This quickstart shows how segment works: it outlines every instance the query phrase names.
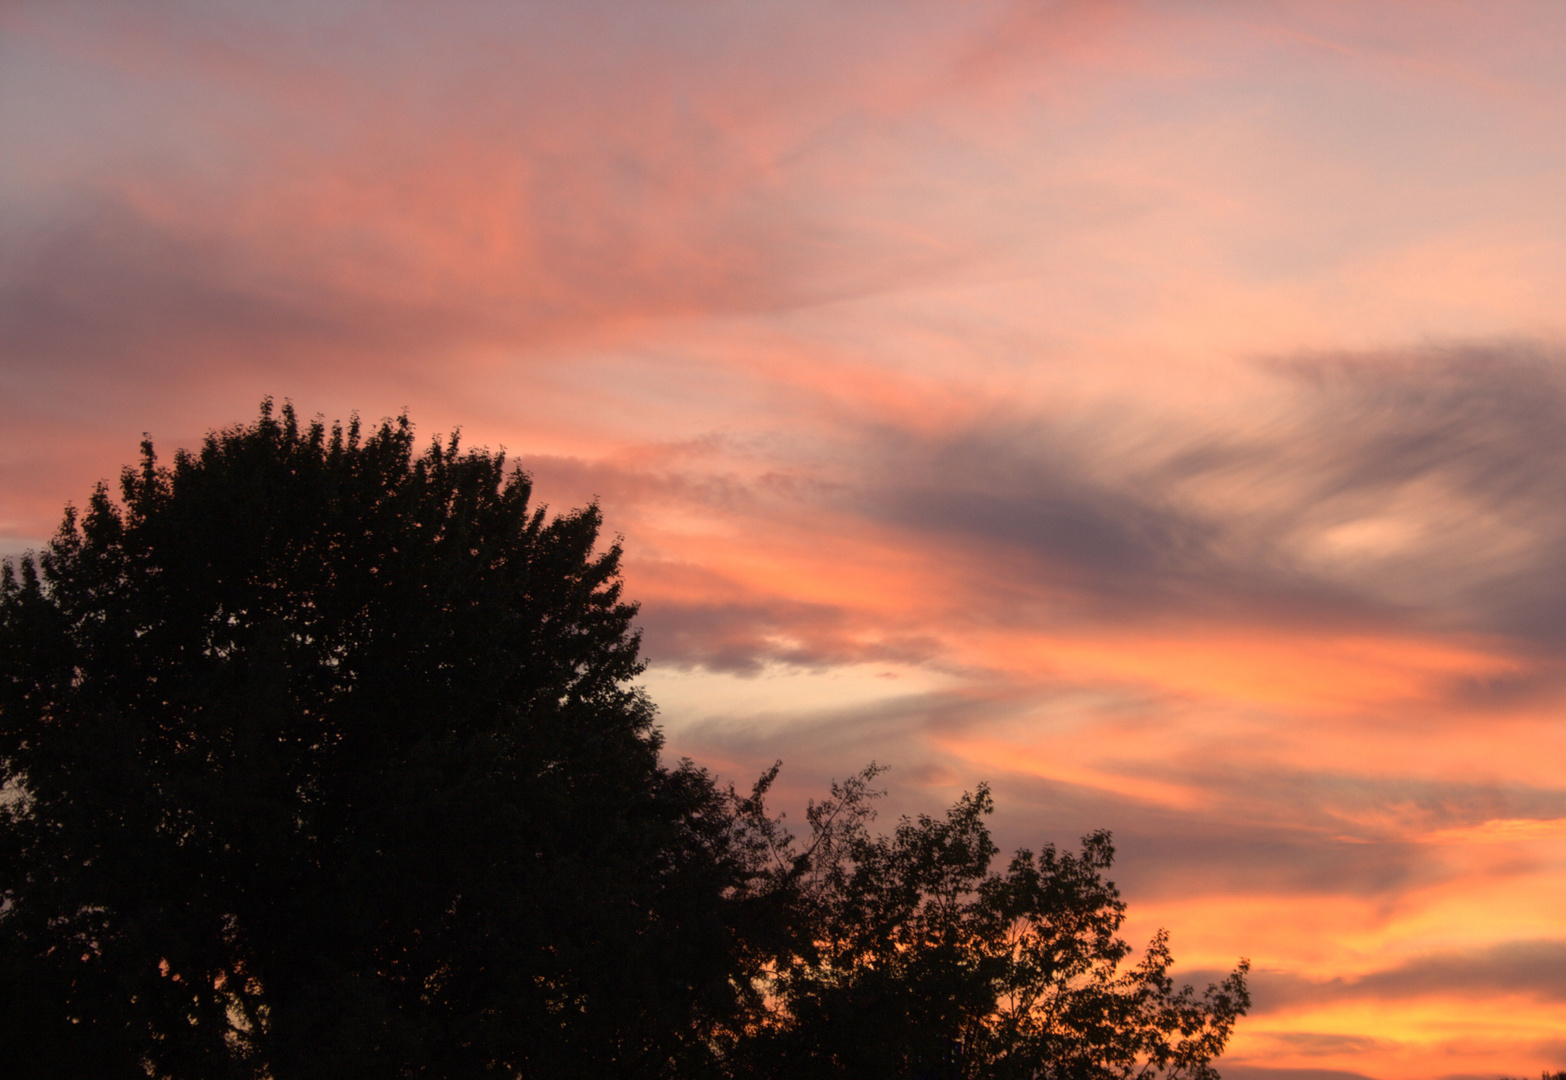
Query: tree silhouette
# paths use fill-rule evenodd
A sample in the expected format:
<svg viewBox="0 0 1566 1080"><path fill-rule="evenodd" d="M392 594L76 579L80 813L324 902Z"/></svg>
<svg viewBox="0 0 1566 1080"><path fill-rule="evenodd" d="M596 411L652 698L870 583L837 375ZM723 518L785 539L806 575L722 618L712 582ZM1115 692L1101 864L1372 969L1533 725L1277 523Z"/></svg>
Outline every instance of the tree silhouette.
<svg viewBox="0 0 1566 1080"><path fill-rule="evenodd" d="M1133 968L1117 970L1132 950L1117 934L1126 908L1113 884L1102 878L1114 855L1107 832L1085 837L1080 855L1018 850L1002 874L989 870L997 852L983 819L994 809L986 787L962 797L943 818L904 819L890 837L870 835L872 783L880 770L873 765L809 808L810 841L802 851L779 829L772 834L779 876L795 883L801 915L796 949L774 968L769 988L779 1008L757 1043L756 1072L791 1078L878 1077L920 1080L1167 1077L1209 1080L1235 1022L1249 1007L1244 960L1227 979L1198 998L1190 987L1175 989L1166 935L1161 931Z"/></svg>
<svg viewBox="0 0 1566 1080"><path fill-rule="evenodd" d="M738 970L721 896L735 876L724 849L726 802L701 771L660 767L651 703L628 682L641 671L633 605L620 601L619 546L595 552L601 520L596 506L553 518L529 506L529 479L495 454L460 450L456 435L416 456L406 417L372 431L309 424L266 402L256 423L210 436L200 450L159 468L150 442L121 480L122 510L101 486L37 559L6 567L0 590L0 771L6 794L0 856L4 1042L13 1067L38 1076L604 1075L697 1066L748 979Z"/></svg>

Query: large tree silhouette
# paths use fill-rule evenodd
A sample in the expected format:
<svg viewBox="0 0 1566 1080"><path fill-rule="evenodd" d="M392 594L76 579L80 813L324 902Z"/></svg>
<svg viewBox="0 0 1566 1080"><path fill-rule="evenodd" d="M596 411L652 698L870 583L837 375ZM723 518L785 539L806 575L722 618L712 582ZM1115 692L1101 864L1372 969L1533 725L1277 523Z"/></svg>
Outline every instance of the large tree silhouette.
<svg viewBox="0 0 1566 1080"><path fill-rule="evenodd" d="M492 454L460 450L456 435L416 456L407 418L374 429L307 426L266 404L254 424L210 436L201 450L159 468L151 445L121 479L121 507L101 487L36 561L6 568L0 599L0 760L6 795L0 855L5 996L0 1015L10 1066L40 1076L606 1075L699 1068L744 985L720 897L736 876L724 853L725 803L701 772L660 767L652 705L628 681L641 671L633 606L620 600L618 545L599 553L597 507L551 518L529 505L529 479Z"/></svg>

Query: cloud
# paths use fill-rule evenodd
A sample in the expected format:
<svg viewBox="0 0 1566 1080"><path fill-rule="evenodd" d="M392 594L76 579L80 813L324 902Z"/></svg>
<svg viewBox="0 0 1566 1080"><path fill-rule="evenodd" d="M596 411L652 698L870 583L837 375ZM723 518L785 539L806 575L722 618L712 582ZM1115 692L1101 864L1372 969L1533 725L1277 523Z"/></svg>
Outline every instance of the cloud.
<svg viewBox="0 0 1566 1080"><path fill-rule="evenodd" d="M769 662L814 667L877 662L919 662L936 654L936 644L929 636L909 635L868 640L850 630L848 612L827 605L792 603L769 599L750 603L714 604L682 604L666 601L644 610L639 621L644 630L645 655L655 662L686 666L699 665L711 671L755 675Z"/></svg>
<svg viewBox="0 0 1566 1080"><path fill-rule="evenodd" d="M1174 609L1190 617L1496 634L1551 648L1565 635L1566 457L1555 435L1566 422L1566 354L1543 344L1455 345L1364 356L1310 357L1271 365L1282 377L1261 423L1236 416L1228 427L1211 419L1197 426L1131 414L1102 428L1049 415L992 417L970 428L932 437L901 431L868 434L861 485L843 495L867 515L979 561L997 561L1005 575L1095 612L1140 618ZM1139 425L1140 441L1128 444L1124 430Z"/></svg>
<svg viewBox="0 0 1566 1080"><path fill-rule="evenodd" d="M911 22L905 5L863 5L852 15L760 5L728 18L591 4L566 15L543 4L472 12L463 20L429 20L410 10L359 20L363 5L334 3L286 13L175 7L115 14L104 20L24 18L18 32L59 62L30 72L48 103L64 109L71 73L88 79L119 121L101 162L11 209L30 218L11 238L36 234L22 269L27 334L70 331L90 349L131 334L203 328L266 348L298 344L297 335L342 350L344 326L364 336L362 350L407 338L406 320L435 323L432 345L449 349L479 337L519 349L608 336L648 320L776 311L862 295L934 274L951 263L953 245L838 212L847 178L822 150L852 146L863 167L866 142L897 152L873 134L926 80L920 57L961 47L922 32L943 21L965 38L975 17L931 4ZM38 169L57 168L83 154L67 124L49 131ZM322 47L352 32L357 49Z"/></svg>
<svg viewBox="0 0 1566 1080"><path fill-rule="evenodd" d="M1395 586L1412 594L1414 573L1423 577L1431 605L1449 605L1474 629L1505 633L1553 647L1562 640L1566 624L1559 614L1566 587L1561 555L1566 551L1566 453L1555 436L1566 417L1566 355L1553 346L1523 342L1455 345L1391 354L1305 358L1278 365L1313 398L1305 419L1323 449L1315 469L1311 503L1347 517L1350 513L1404 527L1404 541L1381 558L1367 560L1375 572L1393 571ZM1395 556L1404 567L1388 566Z"/></svg>
<svg viewBox="0 0 1566 1080"><path fill-rule="evenodd" d="M1278 1068L1223 1062L1221 1070L1222 1075L1230 1080L1373 1080L1363 1073L1334 1069Z"/></svg>
<svg viewBox="0 0 1566 1080"><path fill-rule="evenodd" d="M1341 1054L1364 1054L1378 1050L1384 1050L1394 1045L1388 1041L1364 1036L1314 1032L1276 1032L1261 1034L1262 1038L1270 1039L1293 1053L1308 1056L1333 1056Z"/></svg>
<svg viewBox="0 0 1566 1080"><path fill-rule="evenodd" d="M1249 980L1253 1001L1253 1017L1353 1001L1404 1001L1417 999L1490 1000L1500 996L1513 996L1543 1003L1566 1002L1566 939L1505 941L1485 948L1432 953L1354 977L1317 980L1280 970L1254 969ZM1180 976L1200 986L1222 978L1223 972L1192 970Z"/></svg>
<svg viewBox="0 0 1566 1080"><path fill-rule="evenodd" d="M1206 546L1208 526L1173 507L1161 507L1092 478L1083 448L1061 444L1037 424L1000 424L922 443L891 433L871 457L875 471L852 497L868 512L905 530L935 539L946 537L1025 552L1043 570L1059 568L1061 577L1109 599L1122 589L1126 595L1142 592L1149 583L1179 572L1187 554Z"/></svg>
<svg viewBox="0 0 1566 1080"><path fill-rule="evenodd" d="M302 281L270 277L241 245L153 219L122 199L86 198L58 220L26 226L11 222L17 242L9 246L0 275L0 317L14 359L11 377L58 378L64 373L91 384L133 386L176 369L190 377L232 378L232 364L265 365L278 376L308 355L380 352L389 359L410 336L431 339L452 328L428 325L429 313L375 307L309 281L308 267L300 267Z"/></svg>
<svg viewBox="0 0 1566 1080"><path fill-rule="evenodd" d="M681 462L647 478L661 501L733 513L763 529L788 514L822 515L847 543L884 543L924 552L964 594L969 615L999 625L1192 626L1266 626L1319 635L1503 635L1540 660L1566 628L1555 614L1565 594L1566 456L1549 449L1552 426L1566 422L1560 357L1539 348L1454 347L1387 362L1378 358L1291 365L1267 422L1189 427L1166 421L1149 428L1135 412L1106 429L1048 413L984 417L949 431L881 427L841 429L811 453L832 463L823 475L779 441L767 448L775 475L813 478L784 497L741 475L722 476L723 460ZM1548 667L1452 671L1444 692L1478 702L1552 690L1561 676ZM1140 443L1126 446L1125 429L1144 423Z"/></svg>

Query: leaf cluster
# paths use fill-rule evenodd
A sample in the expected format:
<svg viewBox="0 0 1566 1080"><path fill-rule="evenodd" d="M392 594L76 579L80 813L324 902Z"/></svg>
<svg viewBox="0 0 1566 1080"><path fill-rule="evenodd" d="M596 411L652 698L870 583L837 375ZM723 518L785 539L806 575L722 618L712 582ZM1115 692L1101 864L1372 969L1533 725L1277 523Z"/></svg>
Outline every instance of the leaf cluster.
<svg viewBox="0 0 1566 1080"><path fill-rule="evenodd" d="M18 1053L37 1047L31 1075L317 1076L579 1072L680 1055L692 1015L733 1010L728 930L692 906L730 873L702 830L722 803L699 771L660 766L652 703L630 682L641 670L633 606L621 600L618 544L599 552L597 506L551 518L529 505L530 481L498 455L462 449L456 435L417 454L408 420L327 428L266 404L255 424L219 433L161 467L150 444L121 478L119 503L101 486L37 559L6 567L0 583L0 780L9 796L0 825L6 1042Z"/></svg>
<svg viewBox="0 0 1566 1080"><path fill-rule="evenodd" d="M986 1078L1216 1078L1212 1065L1249 1002L1245 964L1202 996L1173 982L1166 934L1160 931L1134 966L1119 969L1133 950L1118 934L1126 909L1114 885L1103 877L1114 856L1108 832L1085 836L1079 854L1019 849L1002 870L991 870L997 851L985 822L994 805L986 786L964 796L942 817L903 818L890 836L871 834L873 782L883 770L873 764L809 809L810 841L797 851L793 836L781 836L780 883L798 890L798 934L767 975L774 1012L752 1047L756 1074L793 1077Z"/></svg>

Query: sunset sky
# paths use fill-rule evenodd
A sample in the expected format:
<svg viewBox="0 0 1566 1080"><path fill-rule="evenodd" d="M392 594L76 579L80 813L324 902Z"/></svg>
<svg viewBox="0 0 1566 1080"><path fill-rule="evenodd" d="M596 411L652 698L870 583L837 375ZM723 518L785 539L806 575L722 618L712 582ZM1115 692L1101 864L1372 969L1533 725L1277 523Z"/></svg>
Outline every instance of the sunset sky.
<svg viewBox="0 0 1566 1080"><path fill-rule="evenodd" d="M624 552L668 748L742 784L780 757L788 806L874 759L892 765L883 817L940 810L981 779L992 782L1003 849L1113 830L1134 943L1166 925L1183 977L1205 983L1249 956L1256 1004L1220 1065L1227 1080L1534 1076L1566 1065L1566 4L693 0L544 3L11 3L0 22L0 554L34 548L150 435L165 454L254 415L265 394L327 419L410 414L425 439L460 426L466 443L506 449L559 510L597 498Z"/></svg>

